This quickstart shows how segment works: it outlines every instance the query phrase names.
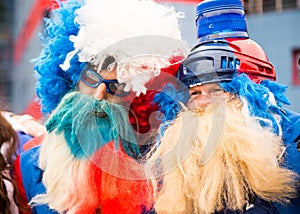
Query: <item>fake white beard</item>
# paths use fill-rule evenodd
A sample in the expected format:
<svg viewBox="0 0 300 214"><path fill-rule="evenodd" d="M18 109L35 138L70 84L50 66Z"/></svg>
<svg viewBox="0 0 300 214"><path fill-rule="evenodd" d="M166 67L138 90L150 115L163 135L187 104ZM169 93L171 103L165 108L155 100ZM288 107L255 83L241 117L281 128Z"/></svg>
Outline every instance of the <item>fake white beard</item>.
<svg viewBox="0 0 300 214"><path fill-rule="evenodd" d="M161 191L157 193L157 199L155 206L157 213L203 213L207 214L227 208L233 210L243 210L248 202L250 197L255 195L263 200L283 203L288 201L296 193L295 188L294 173L280 166L278 158L282 151L283 147L280 137L274 135L272 131L261 127L255 119L242 113L242 102L235 98L229 102L210 107L203 111L185 111L181 113L171 126L167 129L160 145L145 166L149 176L153 176L153 171L157 165L157 158L160 158L160 166L163 171L163 185ZM153 182L158 181L154 177Z"/></svg>

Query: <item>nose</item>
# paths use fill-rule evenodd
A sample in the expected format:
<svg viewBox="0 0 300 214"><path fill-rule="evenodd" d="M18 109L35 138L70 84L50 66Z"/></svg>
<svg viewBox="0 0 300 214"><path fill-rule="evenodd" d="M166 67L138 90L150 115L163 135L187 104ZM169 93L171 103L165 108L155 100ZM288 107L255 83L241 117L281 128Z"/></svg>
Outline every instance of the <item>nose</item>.
<svg viewBox="0 0 300 214"><path fill-rule="evenodd" d="M195 98L188 101L187 106L188 108L194 110L192 109L200 108L198 107L202 108L206 106L211 103L211 99L210 96L204 95L200 96L198 96Z"/></svg>
<svg viewBox="0 0 300 214"><path fill-rule="evenodd" d="M103 83L101 83L96 89L94 94L94 98L97 100L102 100L106 98L106 93L107 95L106 89L106 85Z"/></svg>

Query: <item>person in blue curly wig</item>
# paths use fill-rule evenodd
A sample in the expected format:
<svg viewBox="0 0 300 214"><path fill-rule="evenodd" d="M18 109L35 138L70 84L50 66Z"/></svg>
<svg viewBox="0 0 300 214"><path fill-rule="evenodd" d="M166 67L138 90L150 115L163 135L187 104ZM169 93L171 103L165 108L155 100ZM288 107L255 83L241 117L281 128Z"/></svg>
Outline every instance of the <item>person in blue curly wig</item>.
<svg viewBox="0 0 300 214"><path fill-rule="evenodd" d="M20 195L20 201L24 204L28 204L28 212L39 213L151 213L153 200L150 193L155 191L150 182L145 180L140 160L145 152L152 144L159 121L150 116L159 109L152 102L154 95L159 92L170 79L176 80L175 76L180 60L186 55L186 45L181 42L178 20L183 15L175 11L173 7L165 6L149 0L70 0L66 1L57 1L58 8L52 10L50 18L45 19L45 30L42 36L43 48L39 57L35 61L35 70L37 74L37 94L41 101L43 114L47 117L46 126L48 134L31 142L32 147L20 155L16 162L16 180Z"/></svg>

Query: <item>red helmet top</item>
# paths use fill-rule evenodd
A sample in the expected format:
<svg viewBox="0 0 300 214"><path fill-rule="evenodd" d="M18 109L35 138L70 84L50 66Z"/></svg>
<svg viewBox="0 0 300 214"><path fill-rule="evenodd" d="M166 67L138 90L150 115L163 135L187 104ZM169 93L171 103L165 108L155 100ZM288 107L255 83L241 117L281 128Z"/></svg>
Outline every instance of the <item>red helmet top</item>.
<svg viewBox="0 0 300 214"><path fill-rule="evenodd" d="M250 39L234 39L228 38L226 39L229 43L229 45L233 50L235 55L240 61L240 68L237 70L242 73L246 73L254 82L258 83L265 79L276 81L276 73L273 65L269 61L267 56L265 52L260 45L259 45L254 41Z"/></svg>

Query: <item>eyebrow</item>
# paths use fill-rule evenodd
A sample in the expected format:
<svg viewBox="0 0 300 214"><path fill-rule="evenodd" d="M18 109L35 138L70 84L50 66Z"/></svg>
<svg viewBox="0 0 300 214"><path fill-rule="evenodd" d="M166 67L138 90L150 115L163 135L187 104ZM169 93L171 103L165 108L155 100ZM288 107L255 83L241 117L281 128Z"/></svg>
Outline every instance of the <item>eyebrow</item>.
<svg viewBox="0 0 300 214"><path fill-rule="evenodd" d="M108 67L109 66L113 63L117 62L116 61L115 57L111 56L107 56L104 60L101 67L101 70L107 69Z"/></svg>

